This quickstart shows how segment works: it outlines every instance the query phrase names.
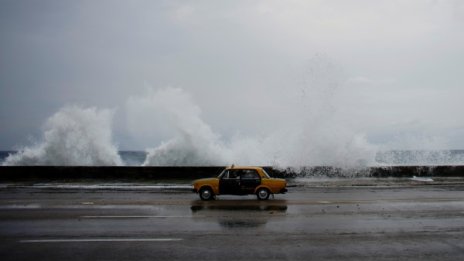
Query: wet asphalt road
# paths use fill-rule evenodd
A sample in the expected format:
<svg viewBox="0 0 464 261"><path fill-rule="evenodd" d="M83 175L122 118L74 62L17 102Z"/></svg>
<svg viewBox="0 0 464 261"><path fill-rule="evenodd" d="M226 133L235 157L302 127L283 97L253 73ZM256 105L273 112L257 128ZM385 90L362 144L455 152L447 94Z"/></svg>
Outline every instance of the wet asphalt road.
<svg viewBox="0 0 464 261"><path fill-rule="evenodd" d="M287 195L276 195L275 199L261 202L250 196L243 197L223 196L216 201L204 202L198 200L196 195L186 192L165 192L146 190L110 190L11 188L0 188L0 260L258 260L306 260L329 259L357 260L361 259L384 260L461 260L464 255L464 186L424 186L388 188L360 187L329 187L325 188L295 187Z"/></svg>

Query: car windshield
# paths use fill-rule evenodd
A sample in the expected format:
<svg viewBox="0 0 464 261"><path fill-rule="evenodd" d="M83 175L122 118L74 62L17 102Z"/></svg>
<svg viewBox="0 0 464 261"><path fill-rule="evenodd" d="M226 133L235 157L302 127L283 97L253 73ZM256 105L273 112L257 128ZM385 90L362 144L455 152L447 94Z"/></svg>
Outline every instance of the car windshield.
<svg viewBox="0 0 464 261"><path fill-rule="evenodd" d="M266 177L269 178L270 178L269 174L264 170L264 167L262 170Z"/></svg>
<svg viewBox="0 0 464 261"><path fill-rule="evenodd" d="M223 178L226 173L227 175L227 171L229 170L225 169L218 175L218 178Z"/></svg>

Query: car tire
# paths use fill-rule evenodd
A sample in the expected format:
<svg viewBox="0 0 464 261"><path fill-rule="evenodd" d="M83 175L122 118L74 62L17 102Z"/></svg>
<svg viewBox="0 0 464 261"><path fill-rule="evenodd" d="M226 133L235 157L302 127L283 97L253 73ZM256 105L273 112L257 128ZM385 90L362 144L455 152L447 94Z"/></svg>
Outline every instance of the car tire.
<svg viewBox="0 0 464 261"><path fill-rule="evenodd" d="M214 194L211 188L207 187L205 188L200 189L199 194L201 200L205 200L206 201L214 199Z"/></svg>
<svg viewBox="0 0 464 261"><path fill-rule="evenodd" d="M265 188L260 188L256 193L258 200L267 200L269 198L270 194L269 190Z"/></svg>

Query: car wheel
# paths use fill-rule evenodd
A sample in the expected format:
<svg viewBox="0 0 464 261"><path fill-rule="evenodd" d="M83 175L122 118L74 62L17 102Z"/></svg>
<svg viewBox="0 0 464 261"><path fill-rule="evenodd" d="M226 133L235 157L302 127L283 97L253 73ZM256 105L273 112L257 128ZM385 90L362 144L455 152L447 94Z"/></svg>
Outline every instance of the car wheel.
<svg viewBox="0 0 464 261"><path fill-rule="evenodd" d="M268 189L264 188L260 188L260 190L259 188L256 194L258 199L261 200L267 200L269 197L270 193L269 193Z"/></svg>
<svg viewBox="0 0 464 261"><path fill-rule="evenodd" d="M199 190L199 195L202 201L203 200L212 200L214 197L213 190L212 192L211 188L203 188Z"/></svg>

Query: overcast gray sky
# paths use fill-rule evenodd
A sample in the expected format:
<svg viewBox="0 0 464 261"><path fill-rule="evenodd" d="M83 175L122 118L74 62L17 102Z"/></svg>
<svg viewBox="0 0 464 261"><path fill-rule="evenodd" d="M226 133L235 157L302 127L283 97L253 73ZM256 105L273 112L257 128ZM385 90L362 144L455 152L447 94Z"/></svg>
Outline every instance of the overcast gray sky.
<svg viewBox="0 0 464 261"><path fill-rule="evenodd" d="M150 118L149 112L143 120L131 121L129 108L135 99L155 90L170 87L182 89L201 111L202 120L226 141L237 134L252 138L266 133L292 118L300 118L306 115L319 115L330 118L334 111L338 114L330 123L333 128L351 128L353 133L362 133L370 144L402 148L416 148L427 147L445 149L464 149L464 102L464 1L415 0L405 1L140 1L96 0L87 1L55 0L0 0L0 150L10 150L40 138L42 127L47 118L64 106L72 104L87 107L114 109L113 139L120 149L143 149L157 146L165 137L143 136L148 130L135 131L128 124L162 125L159 117Z"/></svg>

